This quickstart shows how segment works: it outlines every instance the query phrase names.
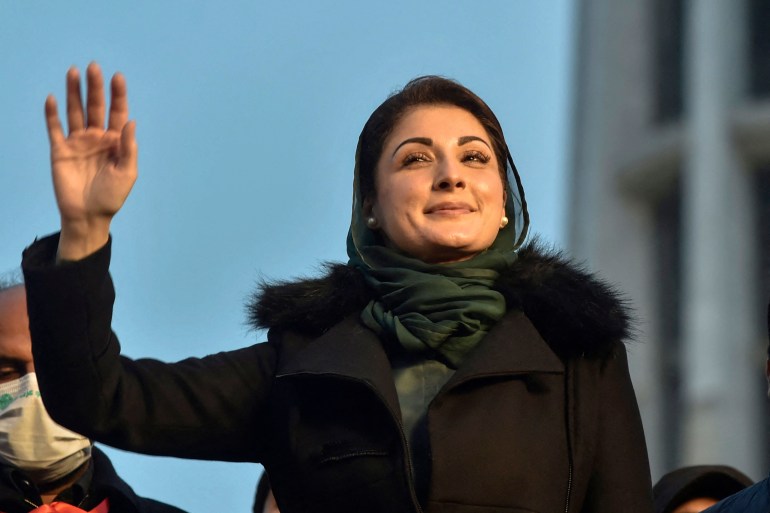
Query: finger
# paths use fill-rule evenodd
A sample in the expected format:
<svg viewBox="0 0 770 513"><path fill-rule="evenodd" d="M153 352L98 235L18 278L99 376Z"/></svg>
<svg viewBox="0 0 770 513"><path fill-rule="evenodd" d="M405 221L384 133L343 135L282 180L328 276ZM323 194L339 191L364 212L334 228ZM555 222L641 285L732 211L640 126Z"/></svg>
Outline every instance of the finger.
<svg viewBox="0 0 770 513"><path fill-rule="evenodd" d="M111 88L111 100L109 120L109 130L122 130L128 119L128 113L127 90L125 78L121 73L117 73L112 77Z"/></svg>
<svg viewBox="0 0 770 513"><path fill-rule="evenodd" d="M138 148L135 137L136 121L130 121L123 126L121 133L121 137L119 159L116 168L122 172L127 172L136 173L137 167L137 160Z"/></svg>
<svg viewBox="0 0 770 513"><path fill-rule="evenodd" d="M95 62L91 62L87 69L87 126L102 129L104 128L105 112L105 100L103 78L100 67Z"/></svg>
<svg viewBox="0 0 770 513"><path fill-rule="evenodd" d="M68 70L67 77L67 112L69 131L71 133L77 130L82 130L84 126L84 118L83 109L80 91L80 78L78 70L73 66Z"/></svg>
<svg viewBox="0 0 770 513"><path fill-rule="evenodd" d="M62 144L65 138L60 120L58 114L58 107L55 99L53 95L49 95L46 100L45 105L45 115L50 144L55 145Z"/></svg>

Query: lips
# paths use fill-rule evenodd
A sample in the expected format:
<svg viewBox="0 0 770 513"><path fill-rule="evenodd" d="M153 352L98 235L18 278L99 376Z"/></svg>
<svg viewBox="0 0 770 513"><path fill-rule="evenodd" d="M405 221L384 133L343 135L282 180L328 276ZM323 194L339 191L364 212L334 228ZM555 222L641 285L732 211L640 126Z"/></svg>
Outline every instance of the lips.
<svg viewBox="0 0 770 513"><path fill-rule="evenodd" d="M449 215L458 214L471 213L477 210L470 205L462 202L442 202L429 207L425 210L425 214L445 214Z"/></svg>

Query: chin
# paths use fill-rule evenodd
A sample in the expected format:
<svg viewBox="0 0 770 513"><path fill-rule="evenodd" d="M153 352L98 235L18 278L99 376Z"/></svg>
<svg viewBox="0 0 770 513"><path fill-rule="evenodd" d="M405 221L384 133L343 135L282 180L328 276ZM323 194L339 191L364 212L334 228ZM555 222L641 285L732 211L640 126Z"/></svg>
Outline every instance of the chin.
<svg viewBox="0 0 770 513"><path fill-rule="evenodd" d="M494 241L497 231L490 237L478 237L478 230L449 230L437 228L429 231L425 231L408 239L399 240L395 241L388 239L390 245L427 263L448 263L468 260L488 248Z"/></svg>

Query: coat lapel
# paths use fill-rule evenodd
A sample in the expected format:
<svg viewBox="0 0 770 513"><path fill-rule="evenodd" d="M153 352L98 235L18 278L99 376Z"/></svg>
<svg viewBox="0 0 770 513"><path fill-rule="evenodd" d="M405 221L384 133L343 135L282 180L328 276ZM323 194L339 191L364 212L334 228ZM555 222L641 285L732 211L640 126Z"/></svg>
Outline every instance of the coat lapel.
<svg viewBox="0 0 770 513"><path fill-rule="evenodd" d="M466 381L482 377L514 375L537 373L564 373L564 365L540 335L528 318L520 311L511 311L502 318L490 331L480 344L468 357L466 361L446 384L445 389Z"/></svg>
<svg viewBox="0 0 770 513"><path fill-rule="evenodd" d="M301 375L332 376L364 382L381 394L392 411L398 414L400 410L390 364L379 340L373 332L360 323L357 316L350 316L316 339L305 344L289 358L280 364L277 373L278 378ZM527 317L522 312L512 311L500 320L447 383L444 390L469 380L486 377L540 373L560 374L564 372L564 365L543 339Z"/></svg>
<svg viewBox="0 0 770 513"><path fill-rule="evenodd" d="M319 337L304 344L285 361L279 364L276 377L280 378L292 376L327 376L355 380L365 383L379 393L394 413L400 418L400 410L396 391L389 361L378 337L370 330L361 324L357 315L346 318Z"/></svg>

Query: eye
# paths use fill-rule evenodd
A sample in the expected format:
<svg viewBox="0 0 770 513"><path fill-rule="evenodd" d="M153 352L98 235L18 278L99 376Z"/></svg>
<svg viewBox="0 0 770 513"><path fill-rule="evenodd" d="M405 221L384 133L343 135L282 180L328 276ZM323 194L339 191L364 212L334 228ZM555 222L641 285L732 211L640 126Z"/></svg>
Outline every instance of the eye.
<svg viewBox="0 0 770 513"><path fill-rule="evenodd" d="M27 373L26 367L24 362L13 359L0 359L0 383L3 383L15 380L20 378Z"/></svg>
<svg viewBox="0 0 770 513"><path fill-rule="evenodd" d="M422 152L415 152L407 155L403 158L402 163L403 166L406 167L426 162L430 162L430 157L426 153Z"/></svg>
<svg viewBox="0 0 770 513"><path fill-rule="evenodd" d="M25 374L24 370L15 365L9 364L2 364L0 367L0 383L3 383L15 380L21 378Z"/></svg>
<svg viewBox="0 0 770 513"><path fill-rule="evenodd" d="M487 164L491 160L491 156L488 154L478 150L468 150L461 155L461 162L474 162L482 164Z"/></svg>

